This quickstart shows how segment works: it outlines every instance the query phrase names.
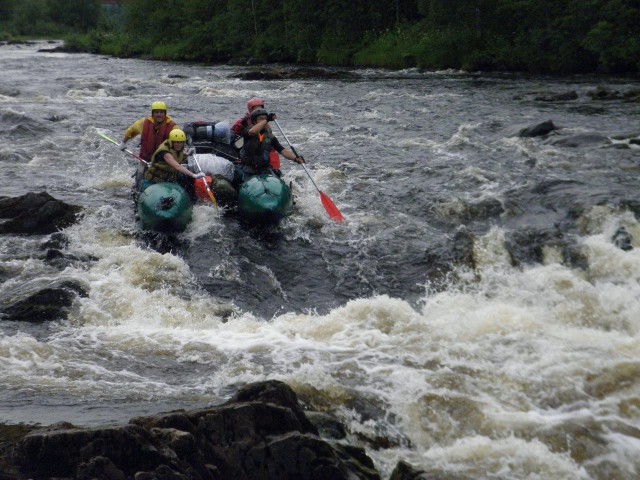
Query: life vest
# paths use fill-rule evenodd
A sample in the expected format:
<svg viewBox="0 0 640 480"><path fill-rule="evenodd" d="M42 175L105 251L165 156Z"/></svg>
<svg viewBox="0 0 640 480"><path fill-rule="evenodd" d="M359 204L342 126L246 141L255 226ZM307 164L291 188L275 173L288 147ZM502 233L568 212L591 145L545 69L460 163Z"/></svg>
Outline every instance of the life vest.
<svg viewBox="0 0 640 480"><path fill-rule="evenodd" d="M281 164L280 161L280 157L277 151L272 147L269 154L269 158L270 164L273 169L280 169Z"/></svg>
<svg viewBox="0 0 640 480"><path fill-rule="evenodd" d="M257 169L262 169L270 166L270 161L271 143L274 137L270 127L266 127L262 132L255 136L245 135L245 141L241 153L241 158L242 164ZM250 127L247 127L245 130L246 133Z"/></svg>
<svg viewBox="0 0 640 480"><path fill-rule="evenodd" d="M244 132L244 128L250 125L252 125L250 119L248 112L243 118L239 119L234 123L232 127L232 131L238 136L242 136Z"/></svg>
<svg viewBox="0 0 640 480"><path fill-rule="evenodd" d="M144 121L141 136L140 158L149 161L159 147L168 137L171 130L175 127L175 123L172 121L166 122L156 128L154 123L151 117L147 117Z"/></svg>
<svg viewBox="0 0 640 480"><path fill-rule="evenodd" d="M246 128L251 128L253 124L248 113L242 118L237 120L232 127L232 131L236 134L242 136ZM269 154L269 163L273 169L280 169L281 164L279 155L275 148L271 147Z"/></svg>
<svg viewBox="0 0 640 480"><path fill-rule="evenodd" d="M164 160L164 154L169 153L175 158L178 163L183 163L184 159L183 151L177 152L171 148L171 140L165 140L155 152L152 157L151 163L144 175L144 178L152 183L169 182L175 182L178 172Z"/></svg>

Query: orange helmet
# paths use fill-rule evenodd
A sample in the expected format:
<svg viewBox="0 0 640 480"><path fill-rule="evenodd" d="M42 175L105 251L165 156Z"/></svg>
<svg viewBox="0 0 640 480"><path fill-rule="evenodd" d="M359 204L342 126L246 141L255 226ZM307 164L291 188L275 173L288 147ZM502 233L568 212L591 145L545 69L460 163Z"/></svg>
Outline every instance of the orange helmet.
<svg viewBox="0 0 640 480"><path fill-rule="evenodd" d="M264 100L261 99L256 97L251 99L247 102L247 109L250 113L252 109L253 108L259 106L259 107L264 108Z"/></svg>

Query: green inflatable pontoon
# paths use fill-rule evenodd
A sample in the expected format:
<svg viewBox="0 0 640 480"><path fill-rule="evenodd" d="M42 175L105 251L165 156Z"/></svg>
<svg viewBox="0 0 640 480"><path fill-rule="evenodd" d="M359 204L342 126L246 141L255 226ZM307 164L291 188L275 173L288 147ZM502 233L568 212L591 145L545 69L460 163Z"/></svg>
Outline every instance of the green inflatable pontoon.
<svg viewBox="0 0 640 480"><path fill-rule="evenodd" d="M291 211L293 203L291 190L287 184L274 174L261 174L252 177L241 185L238 194L238 211L241 217L247 220L257 223L275 223L279 221Z"/></svg>
<svg viewBox="0 0 640 480"><path fill-rule="evenodd" d="M143 227L146 230L152 230L160 232L180 232L184 231L191 220L192 216L192 204L188 194L179 184L168 183L158 183L150 186L140 193L137 200L137 212Z"/></svg>

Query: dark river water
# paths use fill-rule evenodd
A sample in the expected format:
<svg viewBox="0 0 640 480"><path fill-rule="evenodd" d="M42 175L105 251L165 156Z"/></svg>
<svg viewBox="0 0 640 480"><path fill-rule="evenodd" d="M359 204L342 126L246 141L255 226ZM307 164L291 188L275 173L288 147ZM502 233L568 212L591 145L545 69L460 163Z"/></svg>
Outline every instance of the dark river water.
<svg viewBox="0 0 640 480"><path fill-rule="evenodd" d="M348 427L350 441L365 447L385 479L401 458L439 478L510 479L634 479L640 469L640 249L622 250L611 239L624 226L634 247L639 247L640 102L594 100L587 94L600 86L623 93L640 88L638 78L536 77L441 72L358 70L343 79L248 81L237 78L245 67L190 65L38 51L44 44L0 46L0 165L4 171L0 197L45 191L59 200L84 207L80 221L62 232L65 256L77 260L56 266L42 257L51 236L0 235L0 303L8 304L66 280L83 286L88 295L76 299L65 319L37 324L0 319L0 423L49 423L64 420L84 426L123 422L136 415L222 403L244 383L274 378L290 384L308 409L332 412ZM147 112L152 101L164 100L176 122L236 120L244 113L247 98L260 95L305 159L313 177L346 218L343 224L331 222L312 183L301 168L283 159L284 179L292 184L296 199L294 213L276 228L258 231L206 205L196 205L192 225L175 239L143 234L136 224L129 192L134 163L96 132L121 140L124 129ZM543 137L521 138L519 130L551 119L558 129ZM538 96L576 91L576 100L545 103Z"/></svg>

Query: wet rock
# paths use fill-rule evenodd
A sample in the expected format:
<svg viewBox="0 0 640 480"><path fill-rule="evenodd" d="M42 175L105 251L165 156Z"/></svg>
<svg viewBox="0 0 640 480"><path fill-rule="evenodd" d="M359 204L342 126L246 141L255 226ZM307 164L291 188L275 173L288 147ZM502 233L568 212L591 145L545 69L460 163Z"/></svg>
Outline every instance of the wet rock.
<svg viewBox="0 0 640 480"><path fill-rule="evenodd" d="M616 90L612 90L606 87L602 86L598 86L593 90L587 92L587 94L591 99L596 100L602 100L606 101L615 100L620 100L624 98L620 92Z"/></svg>
<svg viewBox="0 0 640 480"><path fill-rule="evenodd" d="M613 100L622 100L626 102L636 102L640 101L640 89L635 88L622 92L602 86L598 86L593 90L587 92L587 95L594 100L610 101Z"/></svg>
<svg viewBox="0 0 640 480"><path fill-rule="evenodd" d="M92 458L88 463L81 463L78 467L76 477L79 480L91 480L95 479L116 480L126 480L126 476L122 470L118 469L112 461L108 458L100 456Z"/></svg>
<svg viewBox="0 0 640 480"><path fill-rule="evenodd" d="M440 215L448 222L455 225L472 223L498 217L504 213L505 209L502 201L494 197L486 197L474 203L458 198L453 201L444 202L437 206Z"/></svg>
<svg viewBox="0 0 640 480"><path fill-rule="evenodd" d="M560 254L562 263L573 268L587 269L588 262L584 254L575 243L572 239L565 236L560 229L548 230L524 229L511 232L505 242L505 247L510 255L511 261L514 266L518 266L524 264L543 263L545 259L545 248L551 248L557 250Z"/></svg>
<svg viewBox="0 0 640 480"><path fill-rule="evenodd" d="M354 73L344 71L312 67L302 67L298 68L263 68L242 73L233 76L233 78L238 78L244 80L280 80L303 79L351 79L358 78Z"/></svg>
<svg viewBox="0 0 640 480"><path fill-rule="evenodd" d="M69 238L65 234L60 232L56 232L51 235L41 246L42 249L59 249L57 250L63 249L69 246Z"/></svg>
<svg viewBox="0 0 640 480"><path fill-rule="evenodd" d="M632 237L629 233L624 226L620 226L614 234L612 238L612 241L614 245L624 251L629 251L634 248L632 242Z"/></svg>
<svg viewBox="0 0 640 480"><path fill-rule="evenodd" d="M421 480L425 479L425 471L420 471L416 469L406 462L400 461L396 466L393 471L390 477L390 480Z"/></svg>
<svg viewBox="0 0 640 480"><path fill-rule="evenodd" d="M543 260L543 248L548 245L552 244L557 244L561 236L557 232L539 231L532 229L525 229L511 232L505 242L505 246L511 258L513 265L536 263L541 263Z"/></svg>
<svg viewBox="0 0 640 480"><path fill-rule="evenodd" d="M0 234L23 234L32 235L53 233L75 223L77 216L81 211L81 207L68 204L54 198L46 192L36 193L31 192L19 197L5 198L0 198L0 218L8 220L0 224Z"/></svg>
<svg viewBox="0 0 640 480"><path fill-rule="evenodd" d="M30 432L38 428L36 425L16 424L11 426L0 422L0 479L5 480L16 480L20 478L20 473L18 467L7 458L12 450L14 444Z"/></svg>
<svg viewBox="0 0 640 480"><path fill-rule="evenodd" d="M498 217L503 214L505 210L500 200L493 198L486 198L474 204L469 204L466 209L462 217L462 221L469 221L484 220Z"/></svg>
<svg viewBox="0 0 640 480"><path fill-rule="evenodd" d="M400 461L394 469L389 480L472 480L471 477L461 474L456 474L438 471L428 472L416 469L405 461Z"/></svg>
<svg viewBox="0 0 640 480"><path fill-rule="evenodd" d="M59 122L64 120L68 118L66 115L57 114L53 114L46 117L45 116L45 120L52 122Z"/></svg>
<svg viewBox="0 0 640 480"><path fill-rule="evenodd" d="M346 438L347 433L343 425L332 415L322 412L306 412L306 416L316 428L322 438L337 440Z"/></svg>
<svg viewBox="0 0 640 480"><path fill-rule="evenodd" d="M575 269L579 269L584 271L588 270L589 266L589 262L588 257L582 249L578 245L571 243L563 246L562 250L562 254L563 264Z"/></svg>
<svg viewBox="0 0 640 480"><path fill-rule="evenodd" d="M9 45L23 45L30 46L37 45L35 41L24 40L16 39L12 39L7 41L8 46Z"/></svg>
<svg viewBox="0 0 640 480"><path fill-rule="evenodd" d="M92 428L82 428L65 425L31 432L15 443L11 460L23 477L40 478L121 479L151 480L188 479L193 480L252 479L343 480L380 480L372 461L361 448L325 442L315 433L315 429L304 415L294 392L282 382L268 381L246 386L226 404L188 412L180 411L133 419L128 425Z"/></svg>
<svg viewBox="0 0 640 480"><path fill-rule="evenodd" d="M58 232L48 237L46 241L42 243L40 247L41 253L36 257L41 259L49 265L61 270L70 266L79 266L88 263L98 261L97 257L90 255L83 255L79 257L64 250L69 246L69 240L64 233Z"/></svg>
<svg viewBox="0 0 640 480"><path fill-rule="evenodd" d="M5 320L14 321L24 321L32 323L41 323L47 321L65 318L70 308L77 296L86 297L88 293L86 289L77 282L69 281L63 281L58 285L43 289L18 300L11 302L0 308Z"/></svg>
<svg viewBox="0 0 640 480"><path fill-rule="evenodd" d="M558 129L551 120L549 120L544 122L524 128L519 132L519 136L527 138L542 136L546 135L552 131Z"/></svg>
<svg viewBox="0 0 640 480"><path fill-rule="evenodd" d="M168 452L162 452L162 446L149 431L136 425L127 425L122 427L108 427L92 429L85 429L74 427L32 432L19 441L14 451L14 461L20 468L22 472L39 477L75 477L81 464L87 465L97 457L108 458L116 469L123 471L128 476L139 470L151 470L162 463L172 463Z"/></svg>
<svg viewBox="0 0 640 480"><path fill-rule="evenodd" d="M535 97L535 100L539 101L550 102L570 101L578 98L577 92L572 90L572 91L557 94L545 95Z"/></svg>
<svg viewBox="0 0 640 480"><path fill-rule="evenodd" d="M474 247L475 241L475 237L472 233L465 229L460 229L455 234L451 246L451 259L455 264L468 266L475 269Z"/></svg>
<svg viewBox="0 0 640 480"><path fill-rule="evenodd" d="M583 185L583 183L570 179L552 179L550 180L545 180L539 183L532 188L532 193L540 195L547 195L554 194L559 191L563 193L569 190L568 195L576 195L572 188L574 185L581 186Z"/></svg>
<svg viewBox="0 0 640 480"><path fill-rule="evenodd" d="M634 215L638 218L640 218L640 200L634 199L625 199L620 201L619 206L622 208L627 209L634 213Z"/></svg>
<svg viewBox="0 0 640 480"><path fill-rule="evenodd" d="M7 130L11 135L13 137L31 137L36 138L43 135L51 132L51 130L45 127L34 122L35 123L20 123L9 128Z"/></svg>
<svg viewBox="0 0 640 480"><path fill-rule="evenodd" d="M57 249L48 249L44 254L41 258L48 265L56 268L61 271L70 266L80 266L88 263L97 261L97 257L87 255L80 257L75 256Z"/></svg>
<svg viewBox="0 0 640 480"><path fill-rule="evenodd" d="M276 381L268 381L248 385L239 390L228 403L233 403L254 401L258 401L272 403L290 409L295 415L302 427L301 431L312 433L318 435L317 429L308 419L299 405L297 396L293 390L284 383Z"/></svg>
<svg viewBox="0 0 640 480"><path fill-rule="evenodd" d="M636 103L640 102L640 89L633 89L628 91L623 94L624 100L626 102Z"/></svg>
<svg viewBox="0 0 640 480"><path fill-rule="evenodd" d="M426 251L422 263L423 263L432 288L444 290L449 287L453 279L450 278L450 274L458 267L465 267L471 269L475 269L476 265L474 253L475 236L465 228L461 228L455 234L449 243Z"/></svg>

